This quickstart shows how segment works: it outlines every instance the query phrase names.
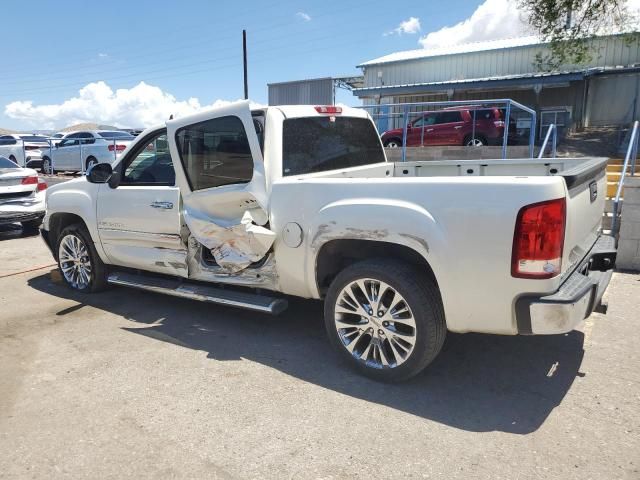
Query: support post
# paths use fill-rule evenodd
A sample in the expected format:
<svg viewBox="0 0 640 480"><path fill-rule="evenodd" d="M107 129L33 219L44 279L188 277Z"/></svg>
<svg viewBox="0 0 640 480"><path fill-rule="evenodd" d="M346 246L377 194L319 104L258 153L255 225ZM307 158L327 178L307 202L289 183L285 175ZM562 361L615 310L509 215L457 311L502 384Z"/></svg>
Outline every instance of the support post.
<svg viewBox="0 0 640 480"><path fill-rule="evenodd" d="M243 29L243 59L244 81L244 99L247 100L248 98L248 89L247 56L247 47L246 30Z"/></svg>
<svg viewBox="0 0 640 480"><path fill-rule="evenodd" d="M408 122L408 107L406 104L403 108L403 127L402 150L402 162L406 161L407 136Z"/></svg>
<svg viewBox="0 0 640 480"><path fill-rule="evenodd" d="M506 107L505 120L505 124L503 137L502 154L502 159L506 159L507 153L508 133L509 129L509 125L511 105L510 101L508 101Z"/></svg>

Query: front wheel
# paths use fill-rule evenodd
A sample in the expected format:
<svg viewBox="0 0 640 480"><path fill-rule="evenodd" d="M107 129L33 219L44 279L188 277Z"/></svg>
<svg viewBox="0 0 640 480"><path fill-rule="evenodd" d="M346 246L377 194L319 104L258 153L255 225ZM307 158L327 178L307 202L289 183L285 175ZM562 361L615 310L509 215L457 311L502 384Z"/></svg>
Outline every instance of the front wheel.
<svg viewBox="0 0 640 480"><path fill-rule="evenodd" d="M388 148L398 148L402 147L402 143L401 140L397 139L389 139L384 142L384 146Z"/></svg>
<svg viewBox="0 0 640 480"><path fill-rule="evenodd" d="M446 335L446 324L438 288L426 274L405 263L380 259L363 261L349 266L339 274L330 286L325 303L325 326L332 345L348 363L362 373L374 379L384 381L399 381L407 379L421 372L440 352Z"/></svg>
<svg viewBox="0 0 640 480"><path fill-rule="evenodd" d="M52 168L52 166L51 161L49 157L44 157L42 163L41 169L41 173L46 174L53 174L54 172Z"/></svg>
<svg viewBox="0 0 640 480"><path fill-rule="evenodd" d="M100 291L107 286L106 275L106 268L96 251L89 233L84 225L74 224L63 229L58 238L57 247L59 268L65 282L71 289L85 293Z"/></svg>
<svg viewBox="0 0 640 480"><path fill-rule="evenodd" d="M463 145L470 147L480 147L488 145L488 144L487 140L482 137L475 137L475 138L470 136L470 137L465 138Z"/></svg>
<svg viewBox="0 0 640 480"><path fill-rule="evenodd" d="M86 161L86 167L85 171L87 171L92 167L95 165L99 164L98 163L97 159L95 157L91 156L92 157L88 157Z"/></svg>

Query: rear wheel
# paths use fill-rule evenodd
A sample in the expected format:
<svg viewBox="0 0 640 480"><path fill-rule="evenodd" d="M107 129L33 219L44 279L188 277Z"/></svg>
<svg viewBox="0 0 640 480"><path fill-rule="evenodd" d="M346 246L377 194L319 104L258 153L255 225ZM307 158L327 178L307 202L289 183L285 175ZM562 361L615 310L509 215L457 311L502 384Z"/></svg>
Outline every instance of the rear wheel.
<svg viewBox="0 0 640 480"><path fill-rule="evenodd" d="M439 292L436 285L427 275L413 267L404 263L381 259L364 261L349 266L339 274L330 286L325 303L325 326L331 342L341 356L353 367L369 377L383 381L401 381L418 374L435 358L442 348L446 333L446 325Z"/></svg>
<svg viewBox="0 0 640 480"><path fill-rule="evenodd" d="M15 157L16 156L10 155L9 157L9 161L10 160L17 165L17 161Z"/></svg>
<svg viewBox="0 0 640 480"><path fill-rule="evenodd" d="M83 224L74 224L63 229L58 238L57 247L59 268L66 285L72 289L85 293L96 292L102 290L107 286L106 275L106 267L97 254L89 233Z"/></svg>

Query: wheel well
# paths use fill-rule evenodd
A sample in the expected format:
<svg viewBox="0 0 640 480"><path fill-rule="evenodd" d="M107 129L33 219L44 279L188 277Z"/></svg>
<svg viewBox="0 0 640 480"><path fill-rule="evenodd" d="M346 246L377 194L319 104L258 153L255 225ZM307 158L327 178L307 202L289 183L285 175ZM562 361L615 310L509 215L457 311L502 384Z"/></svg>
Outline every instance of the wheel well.
<svg viewBox="0 0 640 480"><path fill-rule="evenodd" d="M391 142L391 141L395 141L401 144L402 143L402 139L397 137L391 137L384 140L384 142L385 144Z"/></svg>
<svg viewBox="0 0 640 480"><path fill-rule="evenodd" d="M86 224L80 216L69 213L54 213L49 220L49 235L48 240L54 255L57 260L57 254L56 247L58 238L63 229L70 225L80 223L86 226Z"/></svg>
<svg viewBox="0 0 640 480"><path fill-rule="evenodd" d="M319 292L323 295L337 274L350 265L359 261L376 257L399 260L418 267L425 272L437 285L437 281L430 265L421 254L409 247L389 242L351 239L329 241L322 246L316 259L316 280Z"/></svg>

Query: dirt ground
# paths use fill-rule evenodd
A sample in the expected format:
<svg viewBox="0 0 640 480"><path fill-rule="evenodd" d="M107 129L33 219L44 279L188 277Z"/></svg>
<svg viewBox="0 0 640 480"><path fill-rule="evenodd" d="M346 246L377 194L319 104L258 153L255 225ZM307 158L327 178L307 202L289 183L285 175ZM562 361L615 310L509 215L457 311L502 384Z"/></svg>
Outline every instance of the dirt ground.
<svg viewBox="0 0 640 480"><path fill-rule="evenodd" d="M449 334L442 354L422 375L403 385L388 385L372 382L348 370L333 353L323 331L320 303L296 300L284 315L272 317L121 288L94 295L78 295L65 288L44 244L36 237L24 237L18 227L0 227L0 478L274 478L349 479L353 478L542 479L640 479L640 313L640 275L616 273L608 290L609 314L591 316L582 329L566 335L543 337L511 337Z"/></svg>

